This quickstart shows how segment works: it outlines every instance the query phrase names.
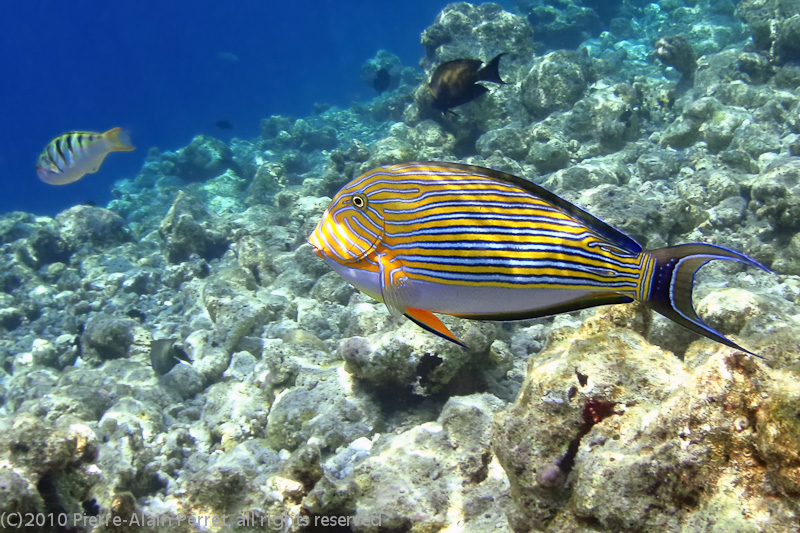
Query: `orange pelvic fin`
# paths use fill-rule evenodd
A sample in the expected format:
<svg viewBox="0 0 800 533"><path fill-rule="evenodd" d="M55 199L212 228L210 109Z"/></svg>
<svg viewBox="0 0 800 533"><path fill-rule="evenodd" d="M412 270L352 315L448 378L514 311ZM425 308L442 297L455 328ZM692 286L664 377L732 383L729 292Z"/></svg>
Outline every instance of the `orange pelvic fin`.
<svg viewBox="0 0 800 533"><path fill-rule="evenodd" d="M405 316L420 327L434 334L452 342L464 348L468 347L463 343L446 327L442 321L431 312L419 309L411 308L405 310Z"/></svg>

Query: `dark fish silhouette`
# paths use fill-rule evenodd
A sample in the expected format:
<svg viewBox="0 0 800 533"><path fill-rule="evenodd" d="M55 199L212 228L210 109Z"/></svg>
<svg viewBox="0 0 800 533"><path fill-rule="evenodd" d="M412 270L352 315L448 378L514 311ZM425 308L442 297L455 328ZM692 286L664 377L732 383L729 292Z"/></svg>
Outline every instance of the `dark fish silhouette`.
<svg viewBox="0 0 800 533"><path fill-rule="evenodd" d="M176 339L154 339L151 343L150 357L151 361L151 365L157 375L163 375L170 371L180 360L191 363L191 360L182 348L175 345Z"/></svg>
<svg viewBox="0 0 800 533"><path fill-rule="evenodd" d="M379 94L384 92L388 90L391 84L392 79L389 70L385 68L381 68L376 72L375 77L372 84L375 89Z"/></svg>
<svg viewBox="0 0 800 533"><path fill-rule="evenodd" d="M631 120L633 116L632 110L628 109L624 111L620 114L619 120L626 126L624 127L630 128L632 124Z"/></svg>
<svg viewBox="0 0 800 533"><path fill-rule="evenodd" d="M131 318L138 319L136 320L144 321L146 320L146 316L144 313L137 309L130 309L130 310L126 312L126 315Z"/></svg>
<svg viewBox="0 0 800 533"><path fill-rule="evenodd" d="M219 120L214 124L220 129L225 130L229 130L233 128L233 124L230 122L226 120Z"/></svg>
<svg viewBox="0 0 800 533"><path fill-rule="evenodd" d="M498 67L500 58L506 53L500 53L481 69L483 61L474 59L458 59L443 63L436 68L429 84L429 89L433 97L433 107L447 113L451 108L470 102L489 91L485 86L477 84L478 81L488 81L503 84L507 83L500 78Z"/></svg>

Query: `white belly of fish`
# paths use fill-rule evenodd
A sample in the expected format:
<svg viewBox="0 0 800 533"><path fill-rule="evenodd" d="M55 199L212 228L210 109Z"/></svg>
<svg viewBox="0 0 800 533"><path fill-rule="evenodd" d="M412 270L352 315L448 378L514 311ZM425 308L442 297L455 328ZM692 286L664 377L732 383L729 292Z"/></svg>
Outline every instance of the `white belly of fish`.
<svg viewBox="0 0 800 533"><path fill-rule="evenodd" d="M539 309L577 300L593 293L593 291L566 289L517 289L513 288L442 284L433 282L415 280L406 284L403 289L403 301L408 307L439 313L457 315L479 315L517 313ZM376 300L383 301L380 284L380 277L377 273L344 266L330 259L325 258L329 265L349 283Z"/></svg>

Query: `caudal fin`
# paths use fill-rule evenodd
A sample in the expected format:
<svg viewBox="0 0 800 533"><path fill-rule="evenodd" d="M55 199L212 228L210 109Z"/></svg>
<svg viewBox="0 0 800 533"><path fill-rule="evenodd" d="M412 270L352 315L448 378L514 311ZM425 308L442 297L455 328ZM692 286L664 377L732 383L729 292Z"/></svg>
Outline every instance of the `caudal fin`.
<svg viewBox="0 0 800 533"><path fill-rule="evenodd" d="M692 293L695 274L702 266L715 259L736 261L770 272L767 267L741 253L723 247L707 244L693 243L659 249L648 252L655 260L652 273L650 293L646 303L654 310L692 331L733 348L757 357L758 355L745 349L704 323L694 310L692 303Z"/></svg>
<svg viewBox="0 0 800 533"><path fill-rule="evenodd" d="M489 81L502 84L506 83L500 78L499 71L499 62L501 57L507 53L500 53L486 65L478 71L478 80Z"/></svg>
<svg viewBox="0 0 800 533"><path fill-rule="evenodd" d="M103 135L107 140L112 151L128 151L136 149L131 144L130 137L127 132L123 131L119 126L104 133Z"/></svg>

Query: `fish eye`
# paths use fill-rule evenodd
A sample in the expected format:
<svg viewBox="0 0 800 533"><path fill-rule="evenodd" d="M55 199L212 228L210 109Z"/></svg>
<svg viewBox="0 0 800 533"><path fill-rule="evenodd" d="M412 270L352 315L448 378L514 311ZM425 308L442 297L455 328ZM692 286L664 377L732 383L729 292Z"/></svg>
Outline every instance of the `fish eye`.
<svg viewBox="0 0 800 533"><path fill-rule="evenodd" d="M358 209L362 209L366 206L367 202L366 197L359 193L355 193L352 198L352 205Z"/></svg>

